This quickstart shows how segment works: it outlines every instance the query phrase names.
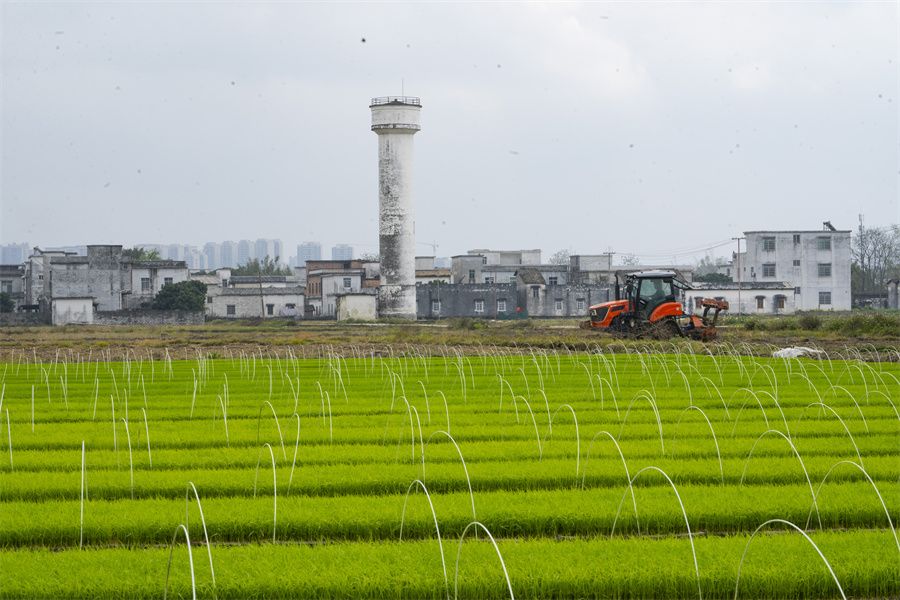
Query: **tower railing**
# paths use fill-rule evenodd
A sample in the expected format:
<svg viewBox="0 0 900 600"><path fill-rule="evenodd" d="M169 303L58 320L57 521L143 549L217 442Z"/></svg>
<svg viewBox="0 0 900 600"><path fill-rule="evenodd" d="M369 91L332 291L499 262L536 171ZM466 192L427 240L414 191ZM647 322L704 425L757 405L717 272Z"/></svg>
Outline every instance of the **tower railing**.
<svg viewBox="0 0 900 600"><path fill-rule="evenodd" d="M387 96L385 97L378 97L371 100L370 106L375 106L393 104L401 104L421 107L421 101L419 97L397 96Z"/></svg>

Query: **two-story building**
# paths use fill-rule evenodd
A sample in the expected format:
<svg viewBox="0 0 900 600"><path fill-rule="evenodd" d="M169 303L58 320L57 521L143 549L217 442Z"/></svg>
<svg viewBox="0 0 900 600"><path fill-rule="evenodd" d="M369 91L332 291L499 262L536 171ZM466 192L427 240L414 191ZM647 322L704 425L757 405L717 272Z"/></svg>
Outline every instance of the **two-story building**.
<svg viewBox="0 0 900 600"><path fill-rule="evenodd" d="M851 230L837 230L827 221L822 230L760 231L745 231L746 250L735 257L733 281L745 283L764 283L785 282L792 288L794 299L793 303L797 310L851 310ZM743 303L754 299L742 299L742 306L733 312L756 312L752 305Z"/></svg>

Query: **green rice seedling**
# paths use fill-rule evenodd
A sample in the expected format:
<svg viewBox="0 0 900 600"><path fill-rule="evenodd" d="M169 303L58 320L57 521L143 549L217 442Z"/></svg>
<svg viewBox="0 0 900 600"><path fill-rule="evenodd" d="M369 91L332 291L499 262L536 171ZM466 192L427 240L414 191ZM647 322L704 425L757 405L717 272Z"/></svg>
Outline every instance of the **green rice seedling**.
<svg viewBox="0 0 900 600"><path fill-rule="evenodd" d="M663 435L662 425L657 403L654 399L652 394L646 390L641 390L635 394L628 406L620 428L618 439L621 439L629 415L634 405L637 400L646 400L649 404L655 417L659 435L661 449L661 453L665 456L665 449Z"/></svg>
<svg viewBox="0 0 900 600"><path fill-rule="evenodd" d="M824 485L828 478L836 468L846 465L853 467L861 472L874 490L884 511L888 522L888 526L891 532L899 553L900 551L900 538L897 533L896 528L890 516L890 512L878 487L866 471L861 464L856 463L852 461L843 460L834 464L825 475L814 493L814 501L818 499ZM814 505L810 507L805 528L809 528Z"/></svg>
<svg viewBox="0 0 900 600"><path fill-rule="evenodd" d="M427 421L430 426L431 421L430 406L429 404L427 391L423 382L420 380L417 382L419 383L423 393L426 409Z"/></svg>
<svg viewBox="0 0 900 600"><path fill-rule="evenodd" d="M446 589L447 596L449 599L449 583L444 552L440 532L438 521L431 497L424 483L421 480L417 479L411 483L406 492L402 509L400 525L399 540L402 541L403 529L409 497L414 488L420 488L424 492L429 505L434 523L436 533L441 557L441 562Z"/></svg>
<svg viewBox="0 0 900 600"><path fill-rule="evenodd" d="M460 537L456 561L454 581L454 599L459 599L459 566L463 543L467 533L474 525L476 533L479 528L486 533L496 553L503 571L510 597L510 600L514 600L514 595L510 578L503 558L495 539L487 527L478 521L473 521L464 529Z"/></svg>
<svg viewBox="0 0 900 600"><path fill-rule="evenodd" d="M693 535L691 531L686 509L677 488L668 475L662 470L654 466L649 466L641 469L630 479L630 485L633 486L635 480L641 475L646 472L656 472L663 476L671 487L676 497L682 513L691 547L697 582L698 598L702 599L702 591L699 568ZM628 492L626 492L619 503L611 531L610 538L614 535L617 520Z"/></svg>
<svg viewBox="0 0 900 600"><path fill-rule="evenodd" d="M822 525L815 493L812 486L808 471L799 452L793 442L782 432L769 429L757 438L750 450L745 461L744 467L739 486L743 485L749 463L760 440L770 434L773 434L782 437L789 445L794 455L797 459L805 476L813 502L815 507L820 529Z"/></svg>
<svg viewBox="0 0 900 600"><path fill-rule="evenodd" d="M600 388L601 404L601 411L605 408L604 404L605 400L604 389L603 384L606 384L607 388L609 391L616 413L616 418L619 419L620 415L618 404L616 398L615 393L609 380L597 374L598 383Z"/></svg>
<svg viewBox="0 0 900 600"><path fill-rule="evenodd" d="M888 394L884 392L879 390L875 390L870 393L870 395L878 395L884 398L893 411L899 422L900 420L900 413ZM867 405L869 402L869 397L867 397Z"/></svg>
<svg viewBox="0 0 900 600"><path fill-rule="evenodd" d="M538 451L539 460L543 459L543 449L540 435L538 427L533 410L531 409L530 405L527 400L524 396L518 396L525 404L529 412L533 424Z"/></svg>
<svg viewBox="0 0 900 600"><path fill-rule="evenodd" d="M715 446L722 484L725 484L724 470L723 466L721 453L717 437L716 436L715 431L706 413L700 408L691 404L680 413L675 428L675 432L672 437L672 443L670 443L670 451L671 449L671 445L675 440L677 436L678 428L683 418L687 413L688 411L695 410L700 413L706 423Z"/></svg>
<svg viewBox="0 0 900 600"><path fill-rule="evenodd" d="M516 419L516 424L520 423L518 409L516 400L516 396L513 391L511 386L508 381L501 376L499 376L500 383L499 404L499 408L498 412L502 414L503 396L503 386L506 385L513 403Z"/></svg>
<svg viewBox="0 0 900 600"><path fill-rule="evenodd" d="M257 417L257 436L256 443L259 444L260 438L260 434L261 418L264 406L268 406L274 418L279 437L281 447L284 459L286 460L286 452L284 443L284 439L276 411L270 401L266 400L260 405Z"/></svg>
<svg viewBox="0 0 900 600"><path fill-rule="evenodd" d="M130 480L130 487L132 501L134 498L134 469L132 449L129 429L127 420L122 419L125 427L128 449L129 460Z"/></svg>
<svg viewBox="0 0 900 600"><path fill-rule="evenodd" d="M143 418L145 427L145 431L147 444L148 456L148 460L149 468L152 468L152 457L150 440L149 427L147 415L146 410L142 407Z"/></svg>
<svg viewBox="0 0 900 600"><path fill-rule="evenodd" d="M85 481L85 443L82 439L81 458L80 503L79 520L80 522L79 549L83 548L84 532L84 505L86 493Z"/></svg>
<svg viewBox="0 0 900 600"><path fill-rule="evenodd" d="M196 584L192 552L192 547L188 530L184 524L179 524L176 528L170 544L170 550L167 565L164 589L164 600L166 600L168 592L168 586L171 569L172 558L175 545L179 532L183 532L185 539L188 552L191 580L191 584L192 600L196 600Z"/></svg>
<svg viewBox="0 0 900 600"><path fill-rule="evenodd" d="M830 406L824 403L818 402L808 404L797 420L804 418L807 409L813 406L819 407L823 412L827 410L828 411L837 418L849 439L857 455L860 465L864 463L858 446L852 434L844 421L836 411Z"/></svg>
<svg viewBox="0 0 900 600"><path fill-rule="evenodd" d="M229 447L230 443L227 414L227 407L223 400L222 396L217 396L217 402L214 403L213 420L214 424L217 415L218 409L221 409L223 420L226 442L226 446Z"/></svg>
<svg viewBox="0 0 900 600"><path fill-rule="evenodd" d="M773 524L781 524L786 525L802 535L805 540L812 546L824 563L838 588L842 598L846 600L846 596L842 587L831 565L815 542L800 528L789 521L782 519L770 519L759 525L751 535L747 542L739 563L735 587L734 600L737 600L739 592L742 567L751 543L757 534L763 529Z"/></svg>
<svg viewBox="0 0 900 600"><path fill-rule="evenodd" d="M730 399L733 399L736 394L743 392L750 395L755 401L761 412L765 425L766 430L770 430L770 425L763 406L756 393L748 388L740 388L733 393ZM738 423L743 412L747 404L748 400L745 399L745 402L741 406L736 416L732 432L732 438L736 435Z"/></svg>
<svg viewBox="0 0 900 600"><path fill-rule="evenodd" d="M273 529L272 540L274 543L276 539L277 517L277 473L274 453L270 444L265 442L264 447L269 450L271 460L273 475ZM253 490L253 497L255 498L257 494L257 489L259 470L262 454L262 449L260 449L256 466Z"/></svg>
<svg viewBox="0 0 900 600"><path fill-rule="evenodd" d="M196 502L201 522L204 538L204 542L206 546L208 557L213 588L215 591L215 573L213 563L211 548L206 522L198 492L194 483L189 481L187 490L185 496L185 528L189 530L189 511L190 499L192 491Z"/></svg>
<svg viewBox="0 0 900 600"><path fill-rule="evenodd" d="M193 419L194 410L196 402L196 398L198 389L198 382L195 376L193 383L193 388L191 406L189 415L189 419Z"/></svg>
<svg viewBox="0 0 900 600"><path fill-rule="evenodd" d="M438 393L442 398L445 410L446 419L447 427L446 431L450 434L450 419L449 410L447 402L446 397L442 391L438 389Z"/></svg>
<svg viewBox="0 0 900 600"><path fill-rule="evenodd" d="M575 429L576 445L576 467L575 480L577 482L580 471L580 463L581 447L577 416L573 407L568 404L562 404L550 415L548 412L548 433L545 439L544 445L546 448L546 443L552 434L552 424L553 420L562 408L568 409L572 415Z"/></svg>
<svg viewBox="0 0 900 600"><path fill-rule="evenodd" d="M836 397L838 389L843 392L850 398L857 410L864 425L866 433L869 433L869 428L868 423L859 404L853 395L845 387L841 386L833 385L825 392L825 397L830 393L834 393Z"/></svg>
<svg viewBox="0 0 900 600"><path fill-rule="evenodd" d="M552 419L550 411L549 402L546 394L542 388L538 390L542 396L544 400L548 419L548 425L549 431L552 435Z"/></svg>
<svg viewBox="0 0 900 600"><path fill-rule="evenodd" d="M292 485L298 452L299 447L300 435L300 429L301 425L299 413L294 412L292 416L296 417L297 425L297 429L295 445L291 467L288 486L287 490L287 494L290 494L291 485Z"/></svg>
<svg viewBox="0 0 900 600"><path fill-rule="evenodd" d="M14 467L13 464L13 446L11 434L11 422L9 412L9 408L5 409L6 414L7 426L7 432L8 436L7 438L9 455L9 459L10 471L12 471Z"/></svg>
<svg viewBox="0 0 900 600"><path fill-rule="evenodd" d="M475 501L468 469L461 450L455 439L447 432L439 429L431 434L423 447L423 481L425 478L425 449L435 436L439 435L447 438L453 444L462 465L468 489L473 517L473 520L477 520L475 505Z"/></svg>

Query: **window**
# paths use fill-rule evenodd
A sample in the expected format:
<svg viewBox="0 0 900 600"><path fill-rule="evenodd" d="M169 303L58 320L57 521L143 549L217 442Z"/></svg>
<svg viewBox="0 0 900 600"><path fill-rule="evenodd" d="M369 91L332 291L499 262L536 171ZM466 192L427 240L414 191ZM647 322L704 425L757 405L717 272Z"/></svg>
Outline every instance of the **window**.
<svg viewBox="0 0 900 600"><path fill-rule="evenodd" d="M817 238L817 250L831 251L831 238L827 236L821 236Z"/></svg>
<svg viewBox="0 0 900 600"><path fill-rule="evenodd" d="M480 314L484 313L484 301L479 299L474 301L474 313L476 314Z"/></svg>
<svg viewBox="0 0 900 600"><path fill-rule="evenodd" d="M173 278L171 277L165 277L164 280L164 285L169 285L173 284Z"/></svg>
<svg viewBox="0 0 900 600"><path fill-rule="evenodd" d="M441 310L441 301L438 299L432 299L431 304L431 311L433 315L439 315Z"/></svg>
<svg viewBox="0 0 900 600"><path fill-rule="evenodd" d="M230 316L234 316L236 313L236 309L235 305L226 305L226 315Z"/></svg>
<svg viewBox="0 0 900 600"><path fill-rule="evenodd" d="M484 276L484 283L487 284L493 284L494 282L494 277L492 276L486 276L488 275Z"/></svg>
<svg viewBox="0 0 900 600"><path fill-rule="evenodd" d="M296 309L296 304L292 303L286 303L285 306L285 308L293 310Z"/></svg>
<svg viewBox="0 0 900 600"><path fill-rule="evenodd" d="M213 297L211 296L207 296L206 300L207 304L212 304L213 302Z"/></svg>
<svg viewBox="0 0 900 600"><path fill-rule="evenodd" d="M800 261L799 259L795 259L794 261L793 259L793 266L795 267L799 267L800 265Z"/></svg>
<svg viewBox="0 0 900 600"><path fill-rule="evenodd" d="M517 281L517 279L515 275L511 275L509 278L509 283L516 283Z"/></svg>
<svg viewBox="0 0 900 600"><path fill-rule="evenodd" d="M141 292L144 293L149 293L150 291L150 278L148 277L142 277L141 280Z"/></svg>
<svg viewBox="0 0 900 600"><path fill-rule="evenodd" d="M768 252L769 251L774 251L776 244L775 237L762 237L763 245L763 250Z"/></svg>
<svg viewBox="0 0 900 600"><path fill-rule="evenodd" d="M346 289L350 289L352 286L352 281L350 277L344 277L343 280L343 287Z"/></svg>
<svg viewBox="0 0 900 600"><path fill-rule="evenodd" d="M4 293L11 294L12 292L12 282L10 281L4 281L0 282L0 290Z"/></svg>
<svg viewBox="0 0 900 600"><path fill-rule="evenodd" d="M799 245L800 243L800 238L801 238L800 234L794 234L793 237L793 242L795 245Z"/></svg>
<svg viewBox="0 0 900 600"><path fill-rule="evenodd" d="M506 312L507 308L507 304L505 299L498 299L497 302L497 311L498 313L502 313Z"/></svg>
<svg viewBox="0 0 900 600"><path fill-rule="evenodd" d="M701 303L702 305L703 298L699 296L696 296L693 298L694 302L694 308L698 309L701 308Z"/></svg>
<svg viewBox="0 0 900 600"><path fill-rule="evenodd" d="M785 303L786 299L784 295L777 295L774 297L775 303L775 308L782 311L785 307Z"/></svg>
<svg viewBox="0 0 900 600"><path fill-rule="evenodd" d="M767 263L762 265L763 271L763 277L768 278L774 278L776 271L774 263Z"/></svg>
<svg viewBox="0 0 900 600"><path fill-rule="evenodd" d="M831 305L831 291L819 291L819 305Z"/></svg>
<svg viewBox="0 0 900 600"><path fill-rule="evenodd" d="M486 256L482 256L482 264L485 265L487 264L487 258Z"/></svg>
<svg viewBox="0 0 900 600"><path fill-rule="evenodd" d="M560 314L563 310L563 300L561 299L556 299L555 302L555 311Z"/></svg>
<svg viewBox="0 0 900 600"><path fill-rule="evenodd" d="M818 263L818 277L830 277L832 274L832 267L831 263Z"/></svg>
<svg viewBox="0 0 900 600"><path fill-rule="evenodd" d="M539 299L540 291L540 287L538 286L532 286L532 295L533 299Z"/></svg>
<svg viewBox="0 0 900 600"><path fill-rule="evenodd" d="M582 298L577 298L576 301L576 310L580 312L584 311L585 309L585 300Z"/></svg>
<svg viewBox="0 0 900 600"><path fill-rule="evenodd" d="M756 308L759 310L764 310L765 298L764 296L756 296Z"/></svg>
<svg viewBox="0 0 900 600"><path fill-rule="evenodd" d="M801 296L801 287L795 287L794 290L794 294L799 296L800 294Z"/></svg>
<svg viewBox="0 0 900 600"><path fill-rule="evenodd" d="M266 304L266 311L267 315L273 315L274 313L274 304Z"/></svg>
<svg viewBox="0 0 900 600"><path fill-rule="evenodd" d="M469 283L475 283L475 271L474 269L470 269L468 273L468 277Z"/></svg>
<svg viewBox="0 0 900 600"><path fill-rule="evenodd" d="M556 276L549 276L548 281L549 285L554 285L552 286L558 285L558 277Z"/></svg>

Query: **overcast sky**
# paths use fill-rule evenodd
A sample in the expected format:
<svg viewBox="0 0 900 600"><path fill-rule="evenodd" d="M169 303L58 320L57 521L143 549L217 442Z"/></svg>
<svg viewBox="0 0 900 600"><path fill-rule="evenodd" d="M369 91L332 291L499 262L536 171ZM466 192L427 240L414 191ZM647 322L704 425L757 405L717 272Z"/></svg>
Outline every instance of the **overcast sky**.
<svg viewBox="0 0 900 600"><path fill-rule="evenodd" d="M28 241L33 245L100 243L191 243L264 237L283 239L290 255L300 240L355 244L359 252L377 251L377 141L370 129L370 97L402 93L422 97L422 129L415 139L415 193L418 252L448 256L476 247L566 249L574 253L635 252L649 261L687 260L687 252L719 244L747 229L819 229L824 219L841 228L854 228L861 212L870 226L900 221L900 17L897 2L489 4L159 2L1 3L2 62L0 243Z"/></svg>

